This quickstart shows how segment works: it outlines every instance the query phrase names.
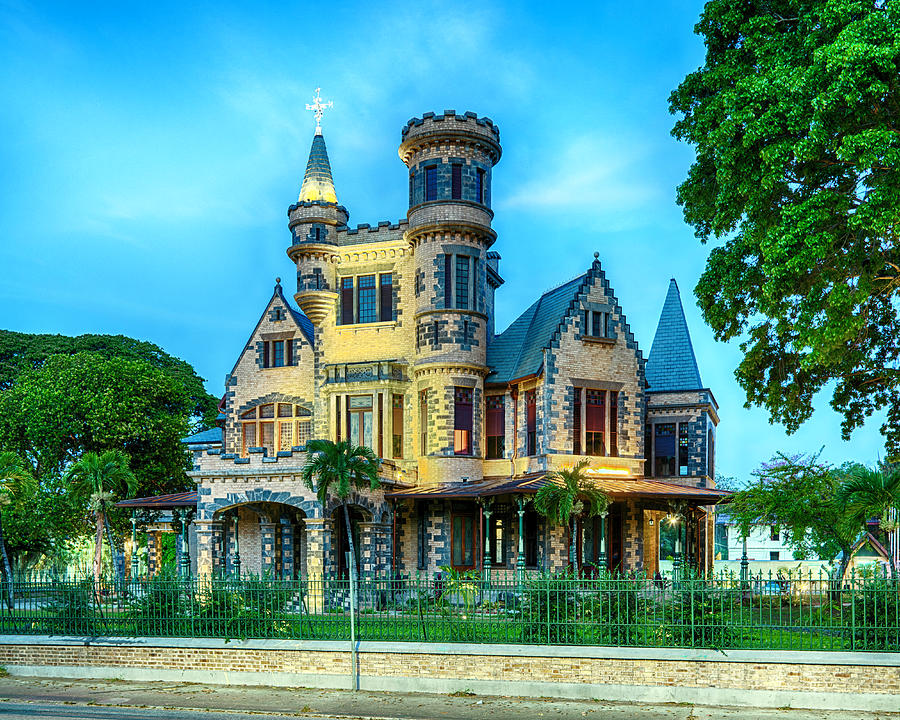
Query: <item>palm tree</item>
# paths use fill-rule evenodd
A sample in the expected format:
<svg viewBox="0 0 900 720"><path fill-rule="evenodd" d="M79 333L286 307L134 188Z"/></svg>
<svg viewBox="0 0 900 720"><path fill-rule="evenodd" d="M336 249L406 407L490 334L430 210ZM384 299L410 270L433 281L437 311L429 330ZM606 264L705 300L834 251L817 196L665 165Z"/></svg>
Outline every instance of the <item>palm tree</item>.
<svg viewBox="0 0 900 720"><path fill-rule="evenodd" d="M848 515L865 528L868 518L879 517L880 527L889 532L896 530L900 511L900 466L881 463L873 469L860 464L851 466L846 472L836 495L836 500L844 506ZM892 578L896 576L896 569L892 560L889 565Z"/></svg>
<svg viewBox="0 0 900 720"><path fill-rule="evenodd" d="M342 501L344 519L352 561L358 577L358 572L353 535L349 518L348 498L352 489L376 489L380 487L378 476L379 461L371 449L364 446L353 446L349 441L311 440L307 446L307 460L301 474L304 484L312 491L316 492L319 501L324 510L329 496L333 495Z"/></svg>
<svg viewBox="0 0 900 720"><path fill-rule="evenodd" d="M35 487L33 476L23 461L14 453L10 451L2 451L0 455L0 507L11 504L14 500ZM7 583L7 604L11 611L13 606L13 582L12 569L3 535L2 516L0 516L0 556L2 554L3 570Z"/></svg>
<svg viewBox="0 0 900 720"><path fill-rule="evenodd" d="M99 583L101 572L102 550L102 538L106 522L107 509L114 499L117 492L125 491L127 498L134 494L138 482L129 467L129 457L120 450L110 450L98 455L95 451L86 453L70 467L66 475L66 480L71 483L71 491L76 499L87 499L90 508L95 514L96 523L93 571L95 582ZM114 548L109 537L112 553Z"/></svg>
<svg viewBox="0 0 900 720"><path fill-rule="evenodd" d="M595 486L590 479L586 478L583 471L589 464L588 459L582 459L572 467L551 472L546 477L550 482L539 489L536 495L534 503L536 510L549 519L565 526L572 524L570 554L570 560L577 577L578 574L577 543L578 519L583 515L590 517L602 514L609 506L609 498L604 492Z"/></svg>

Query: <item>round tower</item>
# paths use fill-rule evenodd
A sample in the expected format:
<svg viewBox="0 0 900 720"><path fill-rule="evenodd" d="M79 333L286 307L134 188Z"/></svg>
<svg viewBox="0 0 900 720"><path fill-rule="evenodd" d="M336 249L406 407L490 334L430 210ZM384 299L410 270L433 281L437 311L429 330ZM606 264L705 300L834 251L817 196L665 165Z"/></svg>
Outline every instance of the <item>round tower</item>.
<svg viewBox="0 0 900 720"><path fill-rule="evenodd" d="M498 129L491 120L469 112L459 116L452 110L441 115L430 113L411 120L403 130L399 154L409 169L409 202L407 239L414 254L415 316L415 372L419 393L420 455L424 457L425 477L419 481L478 480L482 475L481 463L482 451L483 382L487 373L486 356L489 328L487 288L487 253L497 236L491 228L491 172L501 155Z"/></svg>
<svg viewBox="0 0 900 720"><path fill-rule="evenodd" d="M297 204L289 206L288 213L292 242L286 253L297 266L297 292L294 297L300 308L316 326L335 308L337 297L334 267L338 257L336 231L338 227L346 226L349 216L347 209L338 204L325 142L320 127L317 126Z"/></svg>

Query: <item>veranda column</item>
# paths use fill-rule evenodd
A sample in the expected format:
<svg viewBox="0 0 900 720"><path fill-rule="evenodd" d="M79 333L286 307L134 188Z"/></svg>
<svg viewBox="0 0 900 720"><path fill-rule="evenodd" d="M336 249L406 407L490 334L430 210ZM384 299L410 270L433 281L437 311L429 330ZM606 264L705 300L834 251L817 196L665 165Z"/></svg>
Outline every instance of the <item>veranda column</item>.
<svg viewBox="0 0 900 720"><path fill-rule="evenodd" d="M483 565L483 570L485 578L490 579L491 566L490 549L490 539L491 519L492 511L489 507L485 507L484 512L484 540Z"/></svg>
<svg viewBox="0 0 900 720"><path fill-rule="evenodd" d="M276 563L276 556L275 537L276 527L275 523L267 520L262 522L262 518L259 524L260 529L261 551L261 569L263 577L269 579L275 579Z"/></svg>
<svg viewBox="0 0 900 720"><path fill-rule="evenodd" d="M222 522L215 520L195 520L197 539L197 577L209 577L220 570L222 537L223 533Z"/></svg>
<svg viewBox="0 0 900 720"><path fill-rule="evenodd" d="M331 533L331 522L323 518L306 518L304 522L305 526L308 587L307 591L308 607L310 612L322 612L324 608L324 583L326 568L327 541Z"/></svg>
<svg viewBox="0 0 900 720"><path fill-rule="evenodd" d="M281 557L282 579L286 580L290 580L294 578L294 527L289 518L283 517L280 521L281 545Z"/></svg>
<svg viewBox="0 0 900 720"><path fill-rule="evenodd" d="M160 563L160 532L155 530L146 532L147 544L147 555L148 577L152 577L159 571Z"/></svg>
<svg viewBox="0 0 900 720"><path fill-rule="evenodd" d="M524 525L525 501L523 496L518 496L517 501L518 529L516 568L517 574L521 577L524 572L525 563L524 550Z"/></svg>
<svg viewBox="0 0 900 720"><path fill-rule="evenodd" d="M360 579L372 577L376 568L377 560L376 535L375 523L371 522L358 522L359 532L359 546L358 550L360 561L359 567L360 571Z"/></svg>

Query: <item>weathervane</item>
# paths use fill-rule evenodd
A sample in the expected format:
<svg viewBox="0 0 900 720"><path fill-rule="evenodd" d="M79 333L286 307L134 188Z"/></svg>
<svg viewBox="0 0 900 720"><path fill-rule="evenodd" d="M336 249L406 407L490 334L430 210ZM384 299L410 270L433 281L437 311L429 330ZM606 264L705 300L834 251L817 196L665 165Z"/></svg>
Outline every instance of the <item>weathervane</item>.
<svg viewBox="0 0 900 720"><path fill-rule="evenodd" d="M320 88L317 88L313 104L306 103L306 109L313 111L316 121L316 134L322 134L321 127L321 121L325 108L333 108L333 102L329 100L326 104L322 102L320 94Z"/></svg>

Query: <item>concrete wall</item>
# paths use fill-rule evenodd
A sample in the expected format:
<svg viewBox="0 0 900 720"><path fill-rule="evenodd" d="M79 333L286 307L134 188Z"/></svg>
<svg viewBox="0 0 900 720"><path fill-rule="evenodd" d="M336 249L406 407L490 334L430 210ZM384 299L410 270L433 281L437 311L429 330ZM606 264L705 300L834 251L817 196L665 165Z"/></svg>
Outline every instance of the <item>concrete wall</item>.
<svg viewBox="0 0 900 720"><path fill-rule="evenodd" d="M856 710L894 712L900 705L900 654L612 648L360 642L358 681L361 689L444 693L467 690L483 694L585 698L611 700ZM100 639L0 636L0 664L12 675L55 677L106 678L334 688L351 688L349 643L276 640L233 641L150 638L107 640Z"/></svg>

